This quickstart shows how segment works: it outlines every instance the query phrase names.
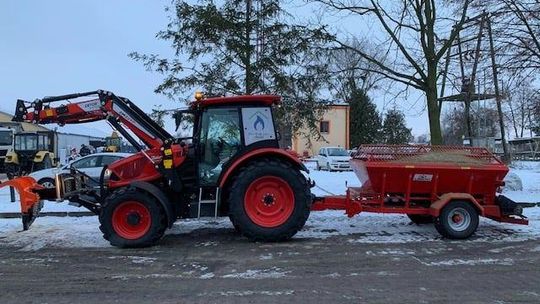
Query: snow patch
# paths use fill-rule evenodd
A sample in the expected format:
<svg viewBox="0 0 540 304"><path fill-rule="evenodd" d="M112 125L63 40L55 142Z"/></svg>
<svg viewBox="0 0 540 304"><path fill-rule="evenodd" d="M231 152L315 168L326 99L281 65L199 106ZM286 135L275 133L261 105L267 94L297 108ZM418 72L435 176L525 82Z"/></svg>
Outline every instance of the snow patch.
<svg viewBox="0 0 540 304"><path fill-rule="evenodd" d="M221 276L222 278L226 278L249 279L258 279L277 278L281 278L286 276L291 271L284 271L277 267L273 267L269 269L253 270L248 270L244 272L237 272Z"/></svg>
<svg viewBox="0 0 540 304"><path fill-rule="evenodd" d="M342 276L339 273L335 272L333 273L322 275L322 277L329 278L337 278Z"/></svg>
<svg viewBox="0 0 540 304"><path fill-rule="evenodd" d="M132 263L137 264L150 264L156 261L158 259L156 258L147 257L139 256L127 256L127 258L131 260Z"/></svg>
<svg viewBox="0 0 540 304"><path fill-rule="evenodd" d="M279 296L290 295L294 294L294 290L269 291L251 290L239 290L235 291L224 291L214 292L200 293L196 295L201 297L212 296L226 296L224 297L235 296L239 297L248 296L258 295L267 296Z"/></svg>
<svg viewBox="0 0 540 304"><path fill-rule="evenodd" d="M384 255L411 255L415 254L415 252L411 250L382 250L374 252L372 251L367 251L366 254L369 255L375 256Z"/></svg>
<svg viewBox="0 0 540 304"><path fill-rule="evenodd" d="M523 189L522 181L520 177L515 173L514 172L510 172L505 176L504 180L505 184L503 188L503 191L522 191Z"/></svg>
<svg viewBox="0 0 540 304"><path fill-rule="evenodd" d="M259 260L269 260L273 259L273 257L272 253L267 253L269 254L263 254L259 256Z"/></svg>
<svg viewBox="0 0 540 304"><path fill-rule="evenodd" d="M511 250L517 247L513 246L507 246L505 247L497 248L488 250L489 252L494 253L501 253L508 250Z"/></svg>
<svg viewBox="0 0 540 304"><path fill-rule="evenodd" d="M206 273L201 275L201 276L198 277L201 279L210 279L215 277L215 274L210 272L211 273Z"/></svg>
<svg viewBox="0 0 540 304"><path fill-rule="evenodd" d="M416 258L421 264L428 266L444 266L467 265L473 266L480 265L506 265L510 266L514 264L514 260L509 258L501 259L495 259L491 258L487 259L468 259L470 260L462 259L454 259L439 261L427 262L419 260L421 259Z"/></svg>

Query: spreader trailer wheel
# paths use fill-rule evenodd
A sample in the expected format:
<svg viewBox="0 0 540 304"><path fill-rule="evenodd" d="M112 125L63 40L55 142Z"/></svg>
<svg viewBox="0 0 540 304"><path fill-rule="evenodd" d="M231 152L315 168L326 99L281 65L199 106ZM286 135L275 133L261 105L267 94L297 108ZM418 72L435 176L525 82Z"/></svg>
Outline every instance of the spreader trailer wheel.
<svg viewBox="0 0 540 304"><path fill-rule="evenodd" d="M478 212L474 206L470 203L465 201L451 201L442 209L439 216L435 220L434 224L437 231L444 237L452 239L466 239L476 232L479 222L479 217Z"/></svg>
<svg viewBox="0 0 540 304"><path fill-rule="evenodd" d="M309 215L311 203L310 187L305 177L288 163L277 160L263 159L252 162L242 169L233 182L229 199L230 205L229 216L234 226L241 234L254 241L282 241L290 238L303 227Z"/></svg>
<svg viewBox="0 0 540 304"><path fill-rule="evenodd" d="M104 238L114 246L127 248L128 247L146 247L154 245L157 241L161 239L167 227L167 218L164 210L157 200L151 195L145 192L132 187L117 190L106 198L99 217L101 230Z"/></svg>

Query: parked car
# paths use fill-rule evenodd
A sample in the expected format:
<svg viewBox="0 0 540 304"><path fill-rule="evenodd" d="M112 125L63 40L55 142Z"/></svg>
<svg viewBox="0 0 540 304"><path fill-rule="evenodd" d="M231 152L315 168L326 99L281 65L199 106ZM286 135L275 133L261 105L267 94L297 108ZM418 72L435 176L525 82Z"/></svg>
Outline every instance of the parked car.
<svg viewBox="0 0 540 304"><path fill-rule="evenodd" d="M340 147L324 147L319 150L319 153L316 158L317 160L317 170L323 169L331 171L347 171L351 170L351 167L349 161L351 158L348 153L344 148Z"/></svg>
<svg viewBox="0 0 540 304"><path fill-rule="evenodd" d="M35 179L38 183L47 188L55 188L55 175L59 173L69 173L71 167L83 172L95 180L99 180L103 167L121 159L133 155L129 153L95 153L77 159L59 168L53 168L36 171L28 175Z"/></svg>

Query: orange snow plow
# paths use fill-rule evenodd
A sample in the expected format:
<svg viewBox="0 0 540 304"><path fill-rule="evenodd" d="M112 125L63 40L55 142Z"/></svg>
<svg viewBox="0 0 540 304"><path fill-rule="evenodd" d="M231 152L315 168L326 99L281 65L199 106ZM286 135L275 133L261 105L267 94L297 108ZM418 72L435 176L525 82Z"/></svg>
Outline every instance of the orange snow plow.
<svg viewBox="0 0 540 304"><path fill-rule="evenodd" d="M0 183L0 188L11 186L18 192L20 198L21 214L23 226L23 230L28 230L31 225L39 213L43 206L43 202L39 194L39 192L46 189L37 183L34 178L27 176L20 177Z"/></svg>

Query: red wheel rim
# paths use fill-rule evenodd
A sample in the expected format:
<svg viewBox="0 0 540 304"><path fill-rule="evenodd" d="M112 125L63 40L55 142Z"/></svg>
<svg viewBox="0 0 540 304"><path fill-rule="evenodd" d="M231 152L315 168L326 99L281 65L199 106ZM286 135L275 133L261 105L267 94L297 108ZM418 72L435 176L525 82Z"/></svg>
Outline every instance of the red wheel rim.
<svg viewBox="0 0 540 304"><path fill-rule="evenodd" d="M143 237L147 233L151 226L151 218L149 209L144 205L137 201L125 201L118 206L114 211L112 217L112 225L115 232L122 238L133 240Z"/></svg>
<svg viewBox="0 0 540 304"><path fill-rule="evenodd" d="M265 176L257 179L250 184L246 192L244 202L244 206L247 216L257 225L268 228L276 227L286 222L294 211L294 194L289 184L284 180L278 177L270 176Z"/></svg>

